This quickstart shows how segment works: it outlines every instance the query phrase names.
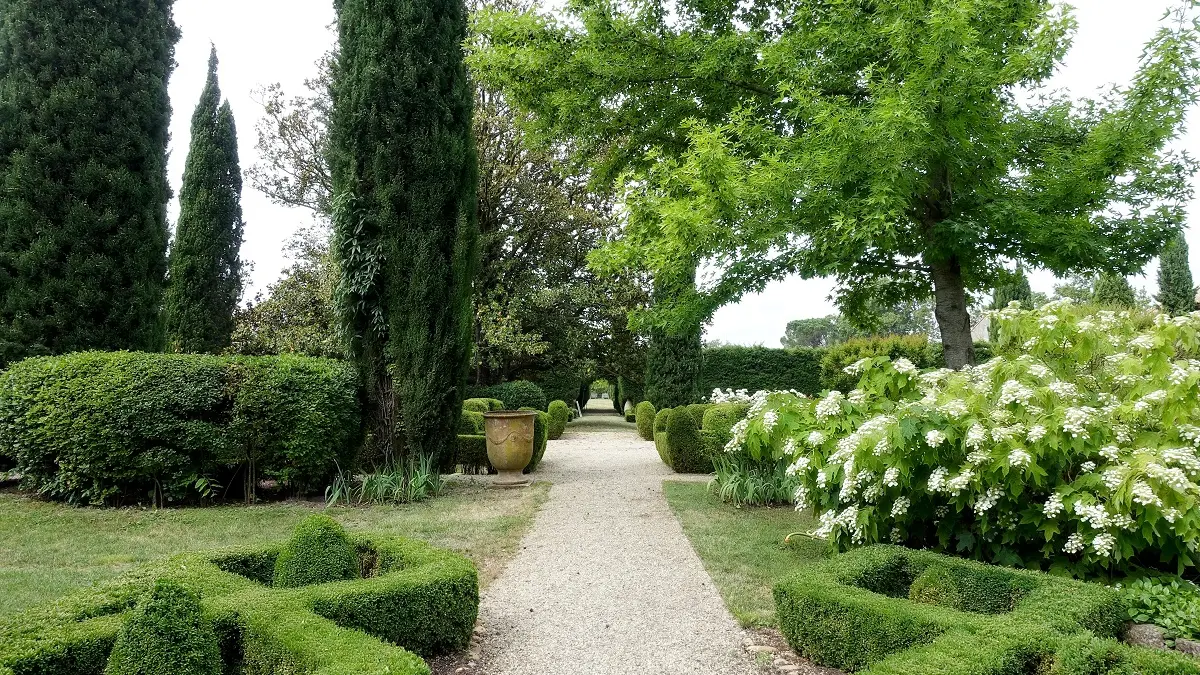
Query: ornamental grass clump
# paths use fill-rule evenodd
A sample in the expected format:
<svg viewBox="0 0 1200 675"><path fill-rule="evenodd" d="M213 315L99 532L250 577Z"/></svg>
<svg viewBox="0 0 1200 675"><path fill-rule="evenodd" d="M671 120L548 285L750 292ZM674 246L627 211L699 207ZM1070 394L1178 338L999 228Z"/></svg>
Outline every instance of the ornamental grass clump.
<svg viewBox="0 0 1200 675"><path fill-rule="evenodd" d="M1016 305L989 314L998 329L997 356L978 367L922 372L907 359L866 358L846 369L862 379L852 392L830 391L818 400L783 392L756 394L746 421L734 427L729 451L791 457L790 472L799 478L796 506L820 514L813 536L830 539L837 547L888 541L952 552L1001 564L1048 568L1083 577L1112 577L1145 567L1183 573L1196 567L1200 525L1200 457L1200 313L1178 317L1106 311L1056 301L1031 312Z"/></svg>

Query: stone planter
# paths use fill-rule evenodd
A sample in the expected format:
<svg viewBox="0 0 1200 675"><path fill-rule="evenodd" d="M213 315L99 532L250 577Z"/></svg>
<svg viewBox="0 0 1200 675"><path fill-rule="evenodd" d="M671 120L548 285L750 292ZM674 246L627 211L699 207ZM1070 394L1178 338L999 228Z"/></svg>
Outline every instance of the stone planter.
<svg viewBox="0 0 1200 675"><path fill-rule="evenodd" d="M536 411L498 411L484 413L486 442L489 461L498 474L494 484L498 487L522 487L530 484L523 472L533 458L534 446Z"/></svg>

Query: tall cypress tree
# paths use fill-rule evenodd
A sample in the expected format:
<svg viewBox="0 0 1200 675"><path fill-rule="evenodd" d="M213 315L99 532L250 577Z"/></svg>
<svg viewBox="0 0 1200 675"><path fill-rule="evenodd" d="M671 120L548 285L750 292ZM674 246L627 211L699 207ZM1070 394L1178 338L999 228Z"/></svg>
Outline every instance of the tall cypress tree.
<svg viewBox="0 0 1200 675"><path fill-rule="evenodd" d="M1099 305L1112 308L1131 309L1137 306L1137 301L1135 293L1126 277L1109 273L1102 273L1097 280L1093 292L1093 301Z"/></svg>
<svg viewBox="0 0 1200 675"><path fill-rule="evenodd" d="M365 379L370 419L370 446L379 460L419 455L442 460L452 455L469 362L472 322L471 293L477 262L476 184L478 171L472 132L472 89L466 75L461 45L467 34L467 14L462 0L336 0L340 48L331 86L330 161L334 184L334 254L341 270L337 298L351 350Z"/></svg>
<svg viewBox="0 0 1200 675"><path fill-rule="evenodd" d="M700 396L699 384L702 362L702 328L698 324L684 331L656 328L652 330L647 351L644 396L657 408L676 407L697 402ZM695 281L694 274L686 278L673 280L659 278L655 280L654 294L656 302L672 301L675 295L691 291Z"/></svg>
<svg viewBox="0 0 1200 675"><path fill-rule="evenodd" d="M172 0L4 0L0 5L0 365L31 355L89 349L158 349L162 343L161 307L166 268L168 186L166 160L170 111L167 86L179 33L172 19Z"/></svg>
<svg viewBox="0 0 1200 675"><path fill-rule="evenodd" d="M228 102L222 103L217 72L218 61L215 46L210 56L207 82L192 119L191 140L180 196L181 209L169 263L169 278L165 302L167 345L170 350L192 353L218 352L229 345L234 323L233 315L242 290L240 252L243 235L243 222L240 202L242 187L235 122Z"/></svg>
<svg viewBox="0 0 1200 675"><path fill-rule="evenodd" d="M1188 247L1184 234L1181 232L1165 246L1160 258L1158 277L1159 292L1157 299L1164 311L1174 316L1194 311L1196 303L1196 289L1190 268Z"/></svg>

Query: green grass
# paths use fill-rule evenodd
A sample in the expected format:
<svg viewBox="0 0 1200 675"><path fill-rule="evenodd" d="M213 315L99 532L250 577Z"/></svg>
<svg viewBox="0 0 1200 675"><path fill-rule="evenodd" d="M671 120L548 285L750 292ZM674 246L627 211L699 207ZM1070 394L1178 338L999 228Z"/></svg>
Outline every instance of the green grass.
<svg viewBox="0 0 1200 675"><path fill-rule="evenodd" d="M812 519L789 508L734 508L711 494L704 483L664 482L665 495L688 537L718 588L728 608L741 624L746 627L777 626L772 590L776 582L800 566L823 558L827 545L805 538L795 538L787 546L783 543L788 534L812 529Z"/></svg>
<svg viewBox="0 0 1200 675"><path fill-rule="evenodd" d="M300 520L314 512L327 511L320 503L290 502L247 507L241 506L177 509L84 509L43 502L10 492L0 494L0 615L17 612L128 571L143 562L180 552L284 540ZM516 551L537 510L548 494L549 484L541 483L527 490L503 491L468 485L452 485L444 496L420 504L329 509L327 513L350 529L413 537L462 553L476 562L484 588L495 578Z"/></svg>

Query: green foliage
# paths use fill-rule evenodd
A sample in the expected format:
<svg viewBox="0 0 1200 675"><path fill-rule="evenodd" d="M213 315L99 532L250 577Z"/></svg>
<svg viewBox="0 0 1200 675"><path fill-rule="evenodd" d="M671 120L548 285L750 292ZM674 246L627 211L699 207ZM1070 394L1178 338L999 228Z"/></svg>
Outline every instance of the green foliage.
<svg viewBox="0 0 1200 675"><path fill-rule="evenodd" d="M534 383L542 389L546 396L548 401L561 401L572 404L568 407L573 407L573 402L578 399L581 387L582 377L575 373L567 371L549 371L539 374L533 378Z"/></svg>
<svg viewBox="0 0 1200 675"><path fill-rule="evenodd" d="M168 235L166 208L171 194L166 172L170 117L168 82L179 32L173 21L171 0L5 0L0 11L0 121L0 246L0 367L29 356L93 349L160 349L163 341L161 315Z"/></svg>
<svg viewBox="0 0 1200 675"><path fill-rule="evenodd" d="M1159 293L1156 298L1164 311L1174 316L1188 313L1196 309L1196 288L1190 267L1188 244L1182 231L1164 246L1161 254L1158 275Z"/></svg>
<svg viewBox="0 0 1200 675"><path fill-rule="evenodd" d="M928 299L901 303L891 307L881 307L876 303L865 318L870 322L865 325L856 325L840 314L831 315L821 318L804 319L789 322L781 341L783 348L818 348L834 346L852 338L876 335L930 335L935 328L932 304Z"/></svg>
<svg viewBox="0 0 1200 675"><path fill-rule="evenodd" d="M351 472L341 472L326 491L326 505L407 504L421 502L441 495L444 489L444 482L440 472L441 467L435 465L433 457L411 457L402 462L377 468L369 472L358 475ZM453 462L447 461L447 468L453 468Z"/></svg>
<svg viewBox="0 0 1200 675"><path fill-rule="evenodd" d="M529 464L525 469L525 473L531 473L535 471L544 457L548 444L549 437L550 417L548 413L537 410L531 407L520 408L520 409L534 411L538 413L535 420L534 445L534 450L532 458Z"/></svg>
<svg viewBox="0 0 1200 675"><path fill-rule="evenodd" d="M762 391L795 390L811 395L819 393L823 388L821 380L821 362L823 351L814 349L772 349L761 347L745 347L731 346L705 349L703 353L703 364L701 380L701 389L706 396L716 389L746 390L750 392Z"/></svg>
<svg viewBox="0 0 1200 675"><path fill-rule="evenodd" d="M1200 675L1200 664L1192 657L1179 654L1130 646L1110 639L1106 640L1081 636L1065 640L1059 647L1049 668L1049 675Z"/></svg>
<svg viewBox="0 0 1200 675"><path fill-rule="evenodd" d="M84 504L148 501L155 503L195 498L195 476L216 478L227 470L244 466L243 475L259 473L283 480L299 491L325 486L339 464L350 465L360 436L357 379L353 368L341 362L301 357L229 357L89 352L25 360L9 368L0 378L0 446L13 455L26 487L48 497Z"/></svg>
<svg viewBox="0 0 1200 675"><path fill-rule="evenodd" d="M635 411L635 421L639 435L644 440L653 441L655 432L654 426L657 415L657 411L652 403L648 401L643 401L636 406Z"/></svg>
<svg viewBox="0 0 1200 675"><path fill-rule="evenodd" d="M626 412L628 417L628 409L630 405L635 406L643 400L646 400L644 396L642 383L625 376L619 377L618 392L620 406L618 412Z"/></svg>
<svg viewBox="0 0 1200 675"><path fill-rule="evenodd" d="M659 304L639 322L677 328L711 316L715 308L791 274L836 277L838 306L849 316L862 318L872 305L935 297L948 366L958 368L972 361L967 292L990 290L1004 258L1059 272L1092 268L1132 274L1153 257L1184 221L1192 162L1166 147L1179 133L1199 89L1192 5L1185 2L1148 44L1132 82L1091 102L1060 94L1013 98L1011 91L1042 89L1069 49L1075 23L1069 11L1044 0L954 0L862 4L766 1L740 10L713 3L677 13L669 2L566 5L558 14L488 10L478 13L470 63L479 78L534 114L533 127L546 138L564 139L604 178L619 178L629 223L591 262L602 273L646 269L657 277L685 274L699 260L722 261L705 286Z"/></svg>
<svg viewBox="0 0 1200 675"><path fill-rule="evenodd" d="M546 394L537 384L524 380L518 380L499 384L477 390L477 396L498 400L502 402L504 410L516 410L527 408L543 411L547 410L549 400Z"/></svg>
<svg viewBox="0 0 1200 675"><path fill-rule="evenodd" d="M211 625L203 616L198 596L174 581L164 579L156 582L150 594L139 602L136 608L130 612L115 642L104 675L220 675L222 671L221 654L216 635Z"/></svg>
<svg viewBox="0 0 1200 675"><path fill-rule="evenodd" d="M464 405L464 410L460 418L459 431L459 435L483 435L485 427L485 418L482 412L478 412L468 409Z"/></svg>
<svg viewBox="0 0 1200 675"><path fill-rule="evenodd" d="M243 234L241 204L242 178L238 155L236 125L228 102L222 103L217 74L217 54L214 46L210 58L207 82L192 118L190 148L185 167L180 198L180 214L170 255L168 282L164 305L168 350L189 353L218 353L230 345L234 324L234 315L242 290L240 250Z"/></svg>
<svg viewBox="0 0 1200 675"><path fill-rule="evenodd" d="M549 440L557 440L561 438L569 421L571 412L567 404L563 401L559 400L555 400L550 403L548 408L549 420L548 436Z"/></svg>
<svg viewBox="0 0 1200 675"><path fill-rule="evenodd" d="M709 457L715 457L726 452L726 446L732 438L734 426L745 418L749 408L746 403L721 403L713 405L705 411L702 419L701 430L705 451Z"/></svg>
<svg viewBox="0 0 1200 675"><path fill-rule="evenodd" d="M146 566L112 582L72 595L50 606L0 620L0 669L15 673L70 673L74 675L99 675L126 620L140 597L150 592L160 578L200 595L205 617L210 617L226 660L214 670L172 672L302 672L320 675L387 672L397 675L428 675L429 669L419 656L436 656L466 648L479 610L478 581L474 566L462 556L417 541L383 536L355 537L354 542L355 567L367 570L364 578L285 589L266 587L258 579L239 576L240 571L259 575L262 567L275 564L278 548L251 548L203 555L187 554Z"/></svg>
<svg viewBox="0 0 1200 675"><path fill-rule="evenodd" d="M461 435L457 436L458 448L456 456L456 462L462 469L464 473L472 474L479 473L487 473L491 468L487 453L486 436L482 435Z"/></svg>
<svg viewBox="0 0 1200 675"><path fill-rule="evenodd" d="M1100 275L1095 285L1091 301L1100 306L1113 309L1132 309L1138 306L1137 298L1133 289L1126 277L1119 275L1106 273Z"/></svg>
<svg viewBox="0 0 1200 675"><path fill-rule="evenodd" d="M658 408L667 407L673 408L694 403L700 398L699 382L702 365L702 327L699 321L693 321L683 329L667 330L659 328L651 331L646 357L646 368L644 380L644 395L633 398L635 406L641 400L647 400ZM654 302L669 301L678 294L694 292L696 267L692 266L681 278L656 278L654 286Z"/></svg>
<svg viewBox="0 0 1200 675"><path fill-rule="evenodd" d="M1151 623L1165 629L1168 639L1181 638L1195 639L1200 636L1200 591L1195 584L1176 578L1163 578L1144 577L1131 581L1123 590L1129 606L1129 619L1135 623Z"/></svg>
<svg viewBox="0 0 1200 675"><path fill-rule="evenodd" d="M665 455L671 460L667 463L676 473L710 473L713 469L711 458L706 454L700 434L700 425L704 410L687 407L671 409L671 414L667 416L664 433Z"/></svg>
<svg viewBox="0 0 1200 675"><path fill-rule="evenodd" d="M872 546L805 567L776 586L775 595L781 630L797 653L821 665L877 675L923 672L952 673L956 675L1025 675L1035 663L1048 659L1074 636L1114 638L1123 627L1120 595L1107 588L1045 574L994 567L926 552L887 546ZM910 592L937 604L909 601Z"/></svg>
<svg viewBox="0 0 1200 675"><path fill-rule="evenodd" d="M801 480L796 506L822 514L813 536L832 539L839 548L889 541L1082 577L1120 578L1146 568L1187 575L1198 564L1190 544L1200 531L1200 460L1195 456L1200 428L1193 424L1200 401L1200 314L1175 317L1093 309L1059 301L1030 312L1011 307L990 314L1001 330L995 358L976 368L960 372L941 370L923 373L909 360L870 356L847 370L862 379L848 395L835 391L817 400L776 392L758 402L746 425L736 430L734 446L751 455L790 456Z"/></svg>
<svg viewBox="0 0 1200 675"><path fill-rule="evenodd" d="M343 527L327 515L317 514L302 521L295 529L291 537L281 550L275 564L272 586L279 588L291 588L334 581L358 578L361 572L358 557L353 544Z"/></svg>
<svg viewBox="0 0 1200 675"><path fill-rule="evenodd" d="M845 369L865 358L886 357L893 360L903 358L907 359L920 369L939 367L944 364L941 354L941 347L930 343L925 336L888 336L884 337L854 339L826 350L821 359L821 380L823 389L847 392L855 388L858 381L857 375L847 373Z"/></svg>
<svg viewBox="0 0 1200 675"><path fill-rule="evenodd" d="M377 453L387 457L429 456L441 463L456 452L455 427L462 404L473 336L472 285L478 266L477 160L472 130L472 87L463 65L461 44L467 36L466 10L461 0L384 1L340 0L336 3L339 50L332 72L329 138L334 237L331 247L340 273L335 295L343 330L366 386L369 441Z"/></svg>
<svg viewBox="0 0 1200 675"><path fill-rule="evenodd" d="M993 293L991 309L996 310L1007 308L1012 302L1018 302L1027 309L1034 306L1033 293L1023 268L1019 264L1015 271L1004 270L999 275ZM989 338L994 341L998 336L998 328L993 324L989 326Z"/></svg>
<svg viewBox="0 0 1200 675"><path fill-rule="evenodd" d="M654 418L654 440L657 452L661 460L668 466L672 465L667 442L667 430L669 420L674 411L669 408L663 408L657 412Z"/></svg>
<svg viewBox="0 0 1200 675"><path fill-rule="evenodd" d="M792 501L795 488L799 482L797 478L786 473L790 462L780 459L755 460L741 454L721 454L711 455L715 476L709 485L710 489L724 501L735 506L768 506L785 505Z"/></svg>

